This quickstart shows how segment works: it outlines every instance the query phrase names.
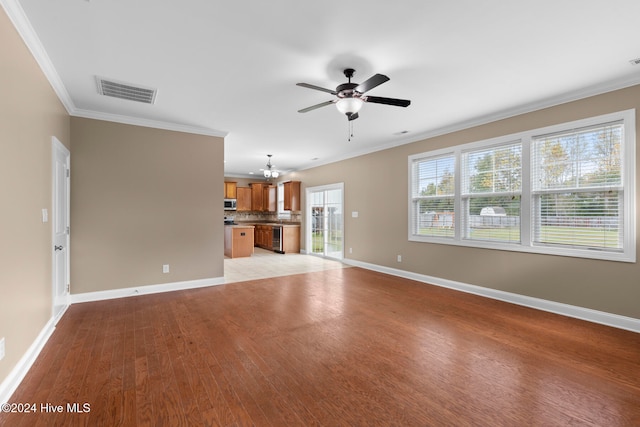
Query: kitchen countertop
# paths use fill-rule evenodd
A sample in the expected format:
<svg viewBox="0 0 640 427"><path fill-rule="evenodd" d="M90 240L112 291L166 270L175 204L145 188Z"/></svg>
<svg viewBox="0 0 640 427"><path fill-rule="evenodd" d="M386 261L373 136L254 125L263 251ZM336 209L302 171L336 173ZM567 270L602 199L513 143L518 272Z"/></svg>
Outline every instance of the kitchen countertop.
<svg viewBox="0 0 640 427"><path fill-rule="evenodd" d="M291 223L283 222L285 223L273 222L257 222L249 221L251 222L243 223L237 223L245 225L243 224L254 226L262 225L271 226L293 227L300 227L301 223Z"/></svg>

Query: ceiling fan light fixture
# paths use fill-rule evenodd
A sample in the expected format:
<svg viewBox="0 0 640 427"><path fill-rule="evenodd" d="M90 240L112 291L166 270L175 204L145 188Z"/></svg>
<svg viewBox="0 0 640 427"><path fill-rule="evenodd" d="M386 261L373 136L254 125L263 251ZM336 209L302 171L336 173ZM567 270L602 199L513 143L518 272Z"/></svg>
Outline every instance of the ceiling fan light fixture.
<svg viewBox="0 0 640 427"><path fill-rule="evenodd" d="M348 115L354 114L359 112L365 102L362 99L353 97L345 97L347 98L342 98L337 101L336 107L340 113Z"/></svg>

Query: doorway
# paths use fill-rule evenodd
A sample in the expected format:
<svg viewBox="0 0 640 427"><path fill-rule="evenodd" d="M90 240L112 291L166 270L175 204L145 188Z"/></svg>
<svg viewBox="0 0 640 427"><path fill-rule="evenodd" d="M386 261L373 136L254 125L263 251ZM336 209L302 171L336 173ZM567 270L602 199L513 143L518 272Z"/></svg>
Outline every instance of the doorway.
<svg viewBox="0 0 640 427"><path fill-rule="evenodd" d="M70 225L70 152L57 138L52 137L52 213L51 217L52 225L52 316L56 323L68 306L70 265L69 257Z"/></svg>
<svg viewBox="0 0 640 427"><path fill-rule="evenodd" d="M306 196L307 206L306 210L307 224L306 241L307 253L342 260L344 256L344 222L343 197L344 183L323 186L306 188Z"/></svg>

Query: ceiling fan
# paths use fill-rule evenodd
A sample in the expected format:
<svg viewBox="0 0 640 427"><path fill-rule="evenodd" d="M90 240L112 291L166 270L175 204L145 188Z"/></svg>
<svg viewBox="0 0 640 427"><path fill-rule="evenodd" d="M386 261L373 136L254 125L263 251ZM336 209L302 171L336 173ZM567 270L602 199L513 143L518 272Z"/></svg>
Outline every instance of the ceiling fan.
<svg viewBox="0 0 640 427"><path fill-rule="evenodd" d="M387 76L380 74L376 74L367 80L360 84L352 83L351 79L355 73L354 69L348 68L344 70L344 74L347 78L349 82L338 85L335 90L328 89L306 83L297 83L298 86L304 87L321 91L337 96L337 99L331 100L302 109L297 112L304 113L332 104L336 104L337 109L342 113L346 115L349 121L355 120L359 117L358 113L365 101L366 102L405 107L410 106L411 100L371 96L365 95L366 92L390 80Z"/></svg>

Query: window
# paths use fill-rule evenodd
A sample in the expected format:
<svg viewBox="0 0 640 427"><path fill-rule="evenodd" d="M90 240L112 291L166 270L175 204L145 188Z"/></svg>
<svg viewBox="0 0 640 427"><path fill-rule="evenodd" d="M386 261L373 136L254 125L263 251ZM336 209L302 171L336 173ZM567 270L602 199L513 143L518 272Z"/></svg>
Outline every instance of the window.
<svg viewBox="0 0 640 427"><path fill-rule="evenodd" d="M522 146L521 141L492 147L476 149L462 153L462 166L463 182L462 199L464 226L464 238L475 240L490 240L516 243L520 243L520 204L522 179L521 168L521 154Z"/></svg>
<svg viewBox="0 0 640 427"><path fill-rule="evenodd" d="M452 154L444 154L444 155L420 159L413 164L413 180L412 209L415 235L450 238L454 236L454 204L455 188L454 169L455 159Z"/></svg>
<svg viewBox="0 0 640 427"><path fill-rule="evenodd" d="M415 155L409 157L410 196L409 201L409 240L487 248L635 262L635 109L603 116Z"/></svg>
<svg viewBox="0 0 640 427"><path fill-rule="evenodd" d="M624 243L622 163L622 142L624 134L624 123L619 121L563 133L540 136L533 139L533 155L532 182L533 208L532 213L534 229L533 242L538 244L581 247L622 252Z"/></svg>

